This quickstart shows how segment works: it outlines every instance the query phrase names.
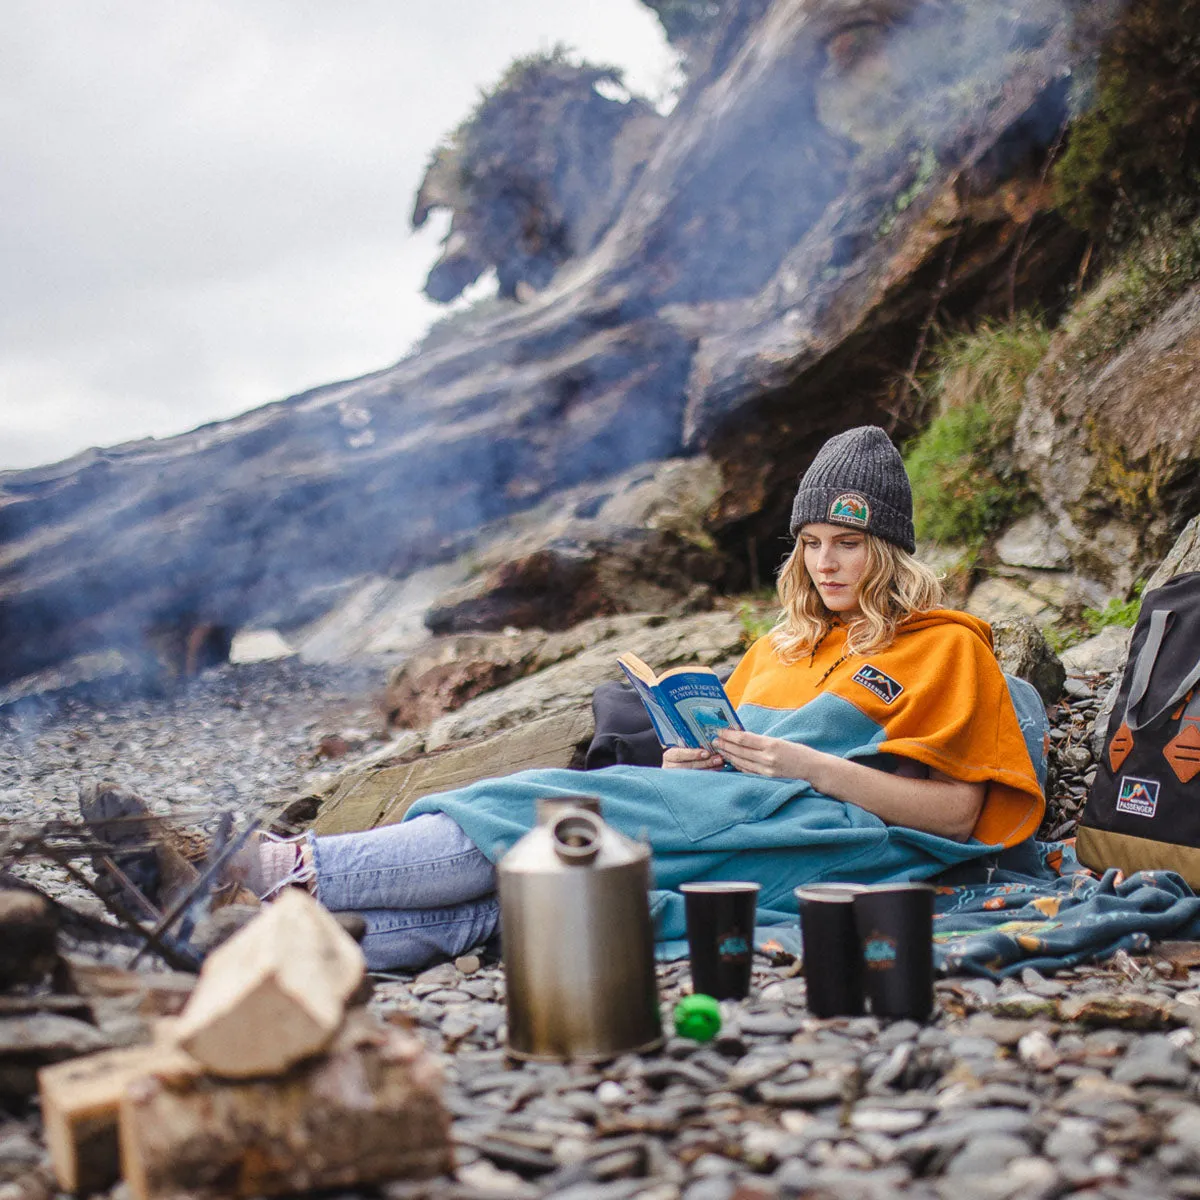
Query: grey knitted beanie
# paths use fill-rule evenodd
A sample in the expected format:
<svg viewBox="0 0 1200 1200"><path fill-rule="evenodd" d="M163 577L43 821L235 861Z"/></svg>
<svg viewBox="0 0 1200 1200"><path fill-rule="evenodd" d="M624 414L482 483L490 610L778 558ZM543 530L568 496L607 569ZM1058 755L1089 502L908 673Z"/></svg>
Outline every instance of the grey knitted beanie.
<svg viewBox="0 0 1200 1200"><path fill-rule="evenodd" d="M832 523L862 529L891 542L911 553L915 550L911 488L902 459L883 429L876 426L859 426L832 437L821 448L801 480L794 503L789 529L794 538L802 526L809 523Z"/></svg>

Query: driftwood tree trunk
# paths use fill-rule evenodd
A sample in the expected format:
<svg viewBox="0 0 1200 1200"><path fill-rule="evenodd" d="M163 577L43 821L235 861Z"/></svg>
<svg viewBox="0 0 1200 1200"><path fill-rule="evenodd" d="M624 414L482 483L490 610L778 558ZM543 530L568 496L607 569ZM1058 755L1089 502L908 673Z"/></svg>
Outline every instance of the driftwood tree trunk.
<svg viewBox="0 0 1200 1200"><path fill-rule="evenodd" d="M326 387L180 437L85 453L63 464L0 474L0 705L28 694L33 673L54 669L55 687L128 669L164 641L180 669L251 621L293 630L327 611L365 574L393 579L467 551L485 526L589 484L599 511L608 496L600 484L639 464L706 449L723 466L724 489L709 523L731 546L752 534L764 548L784 529L796 476L826 434L862 421L889 421L888 387L910 370L930 314L931 273L942 300L936 319L1006 313L1011 303L1056 302L1083 249L1083 239L1053 212L1041 154L1062 126L1072 68L1089 52L1083 32L1051 6L1023 2L1017 28L1037 30L1020 48L1010 46L987 5L957 0L922 7L943 17L918 25L926 52L946 65L920 105L889 101L902 123L884 137L870 122L887 97L861 95L862 72L828 70L829 46L858 42L859 6L777 0L751 34L726 46L663 125L662 140L604 239L575 269L526 304L372 376ZM589 575L580 572L575 587L581 609Z"/></svg>

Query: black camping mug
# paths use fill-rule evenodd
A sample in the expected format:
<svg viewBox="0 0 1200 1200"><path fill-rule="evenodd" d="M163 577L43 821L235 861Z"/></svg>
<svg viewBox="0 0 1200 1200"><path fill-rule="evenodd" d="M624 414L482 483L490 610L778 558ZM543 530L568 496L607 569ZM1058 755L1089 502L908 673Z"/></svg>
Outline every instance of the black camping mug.
<svg viewBox="0 0 1200 1200"><path fill-rule="evenodd" d="M720 999L744 999L749 993L753 952L754 927L759 884L750 882L699 882L680 885L680 890L684 895L693 992Z"/></svg>
<svg viewBox="0 0 1200 1200"><path fill-rule="evenodd" d="M802 886L793 891L798 903L803 947L803 960L808 1009L816 1017L853 1016L864 1013L864 999L862 957L855 920L853 901L864 889L861 885L831 883Z"/></svg>
<svg viewBox="0 0 1200 1200"><path fill-rule="evenodd" d="M868 886L853 898L854 916L861 948L864 984L873 1015L887 1018L905 1018L924 1021L933 1011L933 958L932 925L934 889L923 882Z"/></svg>

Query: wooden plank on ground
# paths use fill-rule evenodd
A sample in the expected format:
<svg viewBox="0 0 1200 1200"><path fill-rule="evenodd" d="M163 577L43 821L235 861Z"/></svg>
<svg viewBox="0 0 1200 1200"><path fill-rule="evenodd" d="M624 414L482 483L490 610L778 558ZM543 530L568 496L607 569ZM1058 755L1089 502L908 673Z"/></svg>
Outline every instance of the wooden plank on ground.
<svg viewBox="0 0 1200 1200"><path fill-rule="evenodd" d="M590 740L594 723L589 705L543 718L466 745L438 751L402 765L353 775L326 801L313 827L318 835L354 832L400 821L414 801L434 793L452 790L486 778L492 778L527 769L570 766L579 746Z"/></svg>

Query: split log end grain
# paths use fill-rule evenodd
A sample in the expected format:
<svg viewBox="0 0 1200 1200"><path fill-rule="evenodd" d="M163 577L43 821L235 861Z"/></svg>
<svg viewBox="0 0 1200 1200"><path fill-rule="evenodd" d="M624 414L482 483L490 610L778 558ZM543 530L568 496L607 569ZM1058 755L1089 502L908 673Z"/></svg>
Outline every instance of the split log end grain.
<svg viewBox="0 0 1200 1200"><path fill-rule="evenodd" d="M318 902L299 889L291 889L209 956L192 995L179 1020L176 1034L182 1047L214 1074L229 1078L246 1078L277 1074L327 1048L342 1023L348 1002L365 976L365 959L356 943Z"/></svg>
<svg viewBox="0 0 1200 1200"><path fill-rule="evenodd" d="M119 1155L117 1125L119 1098L130 1082L157 1071L195 1073L199 1068L175 1047L156 1045L114 1049L44 1068L39 1074L39 1089L46 1140L54 1172L61 1190L84 1194L109 1188L119 1177Z"/></svg>

